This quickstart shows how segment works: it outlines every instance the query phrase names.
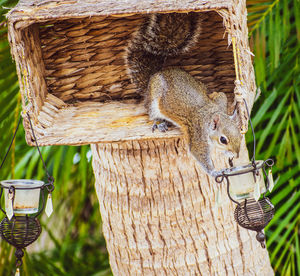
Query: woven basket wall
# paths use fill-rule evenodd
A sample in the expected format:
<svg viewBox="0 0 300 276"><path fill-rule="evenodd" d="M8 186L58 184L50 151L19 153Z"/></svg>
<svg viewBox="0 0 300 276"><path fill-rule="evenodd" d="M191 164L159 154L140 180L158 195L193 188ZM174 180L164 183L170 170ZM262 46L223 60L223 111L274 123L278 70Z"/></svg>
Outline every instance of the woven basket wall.
<svg viewBox="0 0 300 276"><path fill-rule="evenodd" d="M23 101L23 108L31 117L38 141L40 145L68 144L83 144L101 142L164 137L174 137L180 135L180 131L175 129L165 133L151 133L151 124L135 87L130 81L124 62L125 49L132 34L139 26L148 13L163 12L183 12L196 11L202 13L203 27L199 42L189 53L168 61L168 65L180 66L207 85L210 92L226 92L229 98L229 110L233 107L236 75L231 40L235 36L239 51L242 80L248 92L244 96L251 108L255 89L254 75L248 46L245 1L138 1L62 1L22 1L8 14L9 36L13 56L16 62ZM25 116L24 121L27 142L33 145L29 124ZM241 111L239 116L246 118Z"/></svg>

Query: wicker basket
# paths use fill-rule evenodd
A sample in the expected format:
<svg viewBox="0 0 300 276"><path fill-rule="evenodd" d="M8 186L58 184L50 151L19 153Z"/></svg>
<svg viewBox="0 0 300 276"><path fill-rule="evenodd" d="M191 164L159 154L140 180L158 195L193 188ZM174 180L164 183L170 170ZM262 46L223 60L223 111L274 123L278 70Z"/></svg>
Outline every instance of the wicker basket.
<svg viewBox="0 0 300 276"><path fill-rule="evenodd" d="M206 84L210 92L217 91L227 93L231 110L235 99L235 80L238 74L244 86L249 107L251 107L255 90L254 74L248 44L245 1L234 0L202 1L138 1L134 0L108 1L82 1L24 0L8 13L9 38L13 56L16 62L23 102L23 108L31 117L39 145L84 144L125 140L180 136L180 131L175 129L165 133L151 132L151 124L135 87L130 81L124 62L125 49L132 34L142 22L147 13L187 12L191 11L202 12L204 18L202 34L198 44L188 53L170 61L168 65L178 65ZM34 144L28 122L24 115L27 143ZM239 59L234 59L232 44L233 37L235 39L237 52ZM248 120L241 107L239 115L242 121Z"/></svg>

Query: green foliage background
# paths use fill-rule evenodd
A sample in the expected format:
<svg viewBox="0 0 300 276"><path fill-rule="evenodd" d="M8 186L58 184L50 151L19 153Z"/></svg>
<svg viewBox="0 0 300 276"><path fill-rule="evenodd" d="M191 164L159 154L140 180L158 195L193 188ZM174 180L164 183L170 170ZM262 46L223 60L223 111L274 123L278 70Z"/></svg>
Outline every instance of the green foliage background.
<svg viewBox="0 0 300 276"><path fill-rule="evenodd" d="M257 140L257 159L275 158L276 164L273 170L276 186L270 196L276 207L275 217L266 228L267 244L273 268L277 275L300 275L300 245L299 241L300 207L300 90L299 54L300 42L300 0L283 0L267 1L259 0L257 1L247 1L248 13L249 34L252 50L255 54L254 61L257 85L261 93L253 108L252 118ZM90 275L94 276L111 275L104 240L101 234L101 220L96 196L94 190L94 182L89 150L88 146L77 147L53 146L42 148L42 153L49 169L54 176L56 189L54 195L55 212L50 219L42 216L42 225L45 238L39 243L40 249L30 254L26 254L23 269L23 275ZM0 155L1 161L9 145L20 111L20 100L18 83L14 64L11 60L4 15L7 11L6 7L13 7L17 1L0 0L0 81ZM44 173L37 151L25 143L23 129L18 132L14 149L0 172L0 179L15 178L30 178L43 179ZM12 275L14 268L13 248L0 240L0 275ZM247 139L250 152L252 147L252 136L248 132Z"/></svg>

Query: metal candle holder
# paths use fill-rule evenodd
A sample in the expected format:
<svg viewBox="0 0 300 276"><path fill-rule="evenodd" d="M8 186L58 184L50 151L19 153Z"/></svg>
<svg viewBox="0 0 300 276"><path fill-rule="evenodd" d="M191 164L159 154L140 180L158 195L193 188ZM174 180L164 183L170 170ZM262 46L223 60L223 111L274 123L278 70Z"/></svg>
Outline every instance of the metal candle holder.
<svg viewBox="0 0 300 276"><path fill-rule="evenodd" d="M40 236L42 229L39 221L37 217L41 214L45 207L45 191L48 191L48 196L46 208L46 213L49 217L53 209L51 195L54 188L54 179L48 172L40 151L34 132L29 115L27 115L38 152L42 161L48 179L47 183L40 181L22 179L18 180L8 180L0 182L0 210L5 214L5 218L0 222L0 236L7 242L16 248L15 254L17 271L15 275L19 275L19 269L22 264L22 259L26 247L34 242ZM20 118L11 142L0 167L2 167L12 145L22 118ZM2 194L5 194L5 211L1 205L1 200ZM37 206L28 208L30 201L35 200L32 204ZM28 200L30 192L34 192L33 198ZM40 205L39 203L40 192L42 195L42 202ZM34 199L34 196L39 197Z"/></svg>
<svg viewBox="0 0 300 276"><path fill-rule="evenodd" d="M234 218L241 227L257 232L256 239L260 242L262 247L265 248L265 237L263 230L273 217L275 212L275 208L269 199L265 195L268 190L273 187L273 179L271 174L268 176L266 172L266 166L272 168L274 162L271 158L264 161L255 161L255 135L248 108L245 100L244 100L253 135L254 145L253 156L250 165L239 167L233 167L223 170L222 173L215 178L217 183L222 183L226 179L228 197L234 202L237 206L234 212ZM239 199L233 197L230 191L230 188L232 184L233 177L242 176L242 174L244 179L250 179L255 185L253 193L247 192L241 194ZM263 197L259 200L261 193L261 183L264 182L265 188L263 192ZM239 183L241 189L243 189L243 183ZM266 182L262 179L264 174ZM261 174L261 170L263 171L263 175Z"/></svg>
<svg viewBox="0 0 300 276"><path fill-rule="evenodd" d="M216 182L221 183L226 179L227 187L227 192L228 196L237 206L234 212L234 217L238 224L244 228L255 231L257 232L256 239L260 242L262 247L265 248L265 236L262 230L264 229L266 225L270 222L274 215L275 209L270 200L265 195L265 191L263 194L263 198L256 201L253 197L247 198L239 202L233 198L230 192L230 177L246 174L253 174L254 180L259 170L262 169L266 178L266 191L268 190L270 185L269 179L265 170L265 166L271 167L274 163L272 159L268 159L259 166L258 167L256 162L252 162L252 168L246 171L238 173L230 173L228 169L226 174L224 171L223 174L216 177Z"/></svg>

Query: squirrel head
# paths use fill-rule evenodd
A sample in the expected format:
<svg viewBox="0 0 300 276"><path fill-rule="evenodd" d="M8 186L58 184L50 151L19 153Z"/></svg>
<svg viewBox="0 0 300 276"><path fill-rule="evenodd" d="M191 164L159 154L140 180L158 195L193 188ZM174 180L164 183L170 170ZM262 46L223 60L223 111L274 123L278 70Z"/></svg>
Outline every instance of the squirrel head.
<svg viewBox="0 0 300 276"><path fill-rule="evenodd" d="M211 144L212 144L225 153L228 157L233 158L233 157L238 158L239 156L240 147L242 136L236 120L232 117L226 114L214 113L210 119L209 128L210 126L209 136Z"/></svg>

